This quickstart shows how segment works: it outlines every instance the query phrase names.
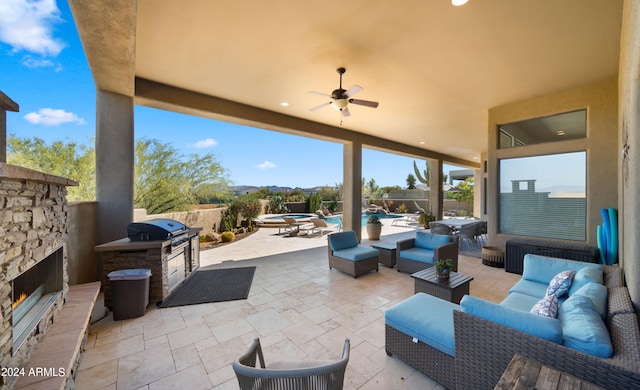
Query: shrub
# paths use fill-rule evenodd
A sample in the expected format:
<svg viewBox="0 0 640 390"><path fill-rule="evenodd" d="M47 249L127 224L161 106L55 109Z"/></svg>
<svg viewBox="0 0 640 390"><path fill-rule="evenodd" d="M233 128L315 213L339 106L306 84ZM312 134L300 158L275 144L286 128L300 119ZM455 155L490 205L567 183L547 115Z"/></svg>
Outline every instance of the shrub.
<svg viewBox="0 0 640 390"><path fill-rule="evenodd" d="M226 231L221 234L221 241L224 242L230 242L234 241L235 237L235 234L231 231Z"/></svg>
<svg viewBox="0 0 640 390"><path fill-rule="evenodd" d="M287 213L290 211L289 210L285 204L284 199L279 195L274 195L270 200L268 206L269 212L275 214L282 214Z"/></svg>
<svg viewBox="0 0 640 390"><path fill-rule="evenodd" d="M313 193L308 196L306 200L307 212L311 213L321 209L322 207L322 197L317 193Z"/></svg>
<svg viewBox="0 0 640 390"><path fill-rule="evenodd" d="M372 224L379 224L381 223L379 219L380 218L374 215L372 215L368 217L367 223Z"/></svg>

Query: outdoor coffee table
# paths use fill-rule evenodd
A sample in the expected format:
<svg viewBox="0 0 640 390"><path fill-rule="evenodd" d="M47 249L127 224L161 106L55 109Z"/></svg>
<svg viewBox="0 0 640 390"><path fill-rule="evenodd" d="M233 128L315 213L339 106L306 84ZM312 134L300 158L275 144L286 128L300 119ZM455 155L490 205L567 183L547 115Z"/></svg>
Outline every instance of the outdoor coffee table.
<svg viewBox="0 0 640 390"><path fill-rule="evenodd" d="M450 273L449 279L442 280L437 278L436 274L436 270L433 266L424 270L411 274L415 281L415 293L422 292L447 300L454 303L459 304L462 298L465 294L469 294L469 288L470 282L474 278L469 276L455 272Z"/></svg>
<svg viewBox="0 0 640 390"><path fill-rule="evenodd" d="M396 242L381 241L374 244L369 245L373 248L377 249L379 252L378 258L379 262L385 265L390 268L396 265Z"/></svg>

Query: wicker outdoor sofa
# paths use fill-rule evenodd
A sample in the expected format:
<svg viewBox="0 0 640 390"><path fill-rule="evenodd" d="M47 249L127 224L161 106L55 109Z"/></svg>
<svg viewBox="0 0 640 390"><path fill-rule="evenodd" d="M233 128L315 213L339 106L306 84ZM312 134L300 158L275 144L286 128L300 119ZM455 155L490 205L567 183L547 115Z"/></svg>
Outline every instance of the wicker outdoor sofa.
<svg viewBox="0 0 640 390"><path fill-rule="evenodd" d="M605 388L610 389L640 389L640 327L628 291L624 284L624 276L621 268L614 266L603 266L604 282L608 292L607 298L608 302L606 324L613 348L613 355L609 358L601 358L589 355L459 310L453 310L453 321L455 345L455 358L410 337L387 324L385 325L387 354L395 356L451 389L493 389L516 353Z"/></svg>

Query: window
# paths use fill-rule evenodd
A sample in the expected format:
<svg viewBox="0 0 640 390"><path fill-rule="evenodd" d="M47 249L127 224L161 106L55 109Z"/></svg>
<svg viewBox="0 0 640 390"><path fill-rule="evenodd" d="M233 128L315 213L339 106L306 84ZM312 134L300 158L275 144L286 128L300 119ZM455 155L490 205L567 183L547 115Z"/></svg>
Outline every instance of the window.
<svg viewBox="0 0 640 390"><path fill-rule="evenodd" d="M580 241L586 241L586 151L569 153L505 159L499 161L500 188L499 193L499 233Z"/></svg>
<svg viewBox="0 0 640 390"><path fill-rule="evenodd" d="M586 109L572 112L554 115L546 117L531 119L498 126L498 148L502 149L549 142L554 142L582 138L586 138Z"/></svg>

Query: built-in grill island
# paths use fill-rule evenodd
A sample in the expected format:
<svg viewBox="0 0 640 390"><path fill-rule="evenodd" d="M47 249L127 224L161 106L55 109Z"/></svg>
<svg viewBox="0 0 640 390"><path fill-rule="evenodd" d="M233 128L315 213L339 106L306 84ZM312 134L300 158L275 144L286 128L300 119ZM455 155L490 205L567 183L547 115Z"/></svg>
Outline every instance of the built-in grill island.
<svg viewBox="0 0 640 390"><path fill-rule="evenodd" d="M128 237L96 246L95 250L99 255L102 271L102 286L104 293L105 306L111 307L111 287L107 275L113 271L125 269L135 269L142 268L151 270L149 299L149 303L158 303L165 299L175 287L179 285L188 275L199 267L199 233L202 228L189 228L180 222L169 219L154 219L145 221L131 223L127 228Z"/></svg>

